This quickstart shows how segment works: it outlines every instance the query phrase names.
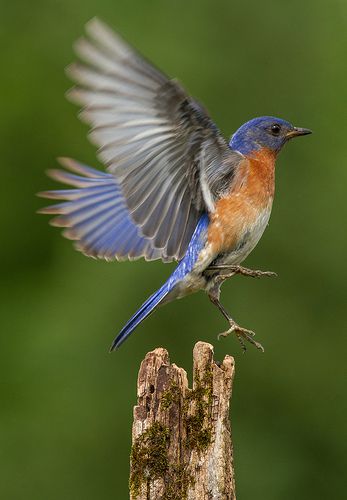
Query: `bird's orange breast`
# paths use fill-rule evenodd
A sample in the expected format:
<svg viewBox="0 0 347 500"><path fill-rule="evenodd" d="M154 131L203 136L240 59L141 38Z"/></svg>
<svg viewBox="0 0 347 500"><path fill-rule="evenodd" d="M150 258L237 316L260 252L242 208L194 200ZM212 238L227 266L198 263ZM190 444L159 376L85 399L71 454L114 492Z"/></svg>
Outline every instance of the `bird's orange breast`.
<svg viewBox="0 0 347 500"><path fill-rule="evenodd" d="M264 211L271 209L275 185L275 165L276 155L271 151L263 148L246 158L240 165L229 192L216 203L215 210L210 216L211 220L208 233L208 240L212 247L214 252L219 253L229 252L236 247L238 243L246 232L257 223L257 221Z"/></svg>

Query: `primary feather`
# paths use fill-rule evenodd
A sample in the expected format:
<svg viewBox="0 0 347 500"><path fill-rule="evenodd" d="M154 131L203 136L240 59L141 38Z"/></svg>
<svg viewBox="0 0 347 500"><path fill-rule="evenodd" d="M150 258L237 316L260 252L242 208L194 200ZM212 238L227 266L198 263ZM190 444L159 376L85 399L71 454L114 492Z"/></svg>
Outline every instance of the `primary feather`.
<svg viewBox="0 0 347 500"><path fill-rule="evenodd" d="M154 247L152 241L144 237L131 219L117 180L112 174L101 172L69 159L60 159L61 163L69 172L65 170L52 170L48 173L53 179L58 180L73 187L74 189L43 192L38 194L41 196L66 201L39 210L40 213L56 215L51 221L52 225L64 228L63 236L76 241L75 247L88 256L108 260L136 259L143 256L146 260L154 260L162 257L162 252Z"/></svg>

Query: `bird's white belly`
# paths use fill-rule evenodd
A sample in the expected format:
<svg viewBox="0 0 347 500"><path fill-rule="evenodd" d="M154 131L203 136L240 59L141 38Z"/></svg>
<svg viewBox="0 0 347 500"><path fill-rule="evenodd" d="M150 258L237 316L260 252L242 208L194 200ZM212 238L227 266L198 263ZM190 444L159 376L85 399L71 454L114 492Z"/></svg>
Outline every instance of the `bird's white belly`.
<svg viewBox="0 0 347 500"><path fill-rule="evenodd" d="M211 245L207 244L201 252L197 261L192 271L185 276L183 280L179 282L173 291L170 295L170 301L173 298L180 298L206 288L208 280L204 274L204 270L212 263L219 265L239 265L248 256L258 243L268 224L271 212L271 204L266 209L261 212L253 224L247 226L239 240L239 244L234 250L219 256L213 255ZM228 273L228 270L219 270L216 274L221 274Z"/></svg>
<svg viewBox="0 0 347 500"><path fill-rule="evenodd" d="M218 263L226 265L228 264L233 265L237 265L244 261L255 247L259 241L265 230L268 224L271 213L271 205L261 212L255 222L250 226L246 229L236 249L222 256Z"/></svg>

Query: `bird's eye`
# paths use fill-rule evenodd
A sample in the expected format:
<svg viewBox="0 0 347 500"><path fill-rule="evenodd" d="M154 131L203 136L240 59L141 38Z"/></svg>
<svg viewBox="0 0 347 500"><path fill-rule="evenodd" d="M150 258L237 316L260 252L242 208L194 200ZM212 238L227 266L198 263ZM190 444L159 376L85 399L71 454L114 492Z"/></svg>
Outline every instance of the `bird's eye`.
<svg viewBox="0 0 347 500"><path fill-rule="evenodd" d="M278 124L273 124L271 127L271 133L276 136L279 135L279 134L281 130L281 126Z"/></svg>

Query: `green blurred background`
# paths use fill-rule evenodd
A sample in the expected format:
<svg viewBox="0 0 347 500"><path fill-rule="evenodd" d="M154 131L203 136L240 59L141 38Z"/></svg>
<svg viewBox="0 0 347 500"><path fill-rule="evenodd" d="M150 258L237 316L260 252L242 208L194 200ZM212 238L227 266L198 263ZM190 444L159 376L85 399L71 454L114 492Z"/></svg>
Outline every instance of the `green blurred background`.
<svg viewBox="0 0 347 500"><path fill-rule="evenodd" d="M160 345L167 348L173 361L191 372L192 347L198 339L214 343L217 360L227 353L235 355L237 370L232 403L232 417L238 499L345 499L346 451L345 365L346 361L346 204L347 2L340 0L245 1L81 0L1 1L1 72L0 83L1 107L1 264L2 268L0 362L1 390L0 423L0 497L4 499L126 499L132 415L138 367L146 352ZM82 33L85 22L96 15L107 21L167 73L179 78L193 95L203 102L227 137L244 121L258 115L273 114L314 130L314 135L292 142L280 156L277 172L277 194L271 223L256 251L247 259L247 266L278 271L278 280L254 280L238 277L224 285L223 301L241 324L257 331L258 338L267 348L264 355L251 348L244 356L233 337L217 343L216 336L226 325L202 293L163 308L142 325L118 353L107 354L112 339L141 302L166 279L173 267L159 262L107 263L93 261L78 253L35 210L44 204L33 193L54 186L44 175L44 169L56 166L55 156L71 156L96 166L95 150L86 140L86 127L76 120L77 109L63 98L70 84L64 74L64 67L73 60L72 44Z"/></svg>

